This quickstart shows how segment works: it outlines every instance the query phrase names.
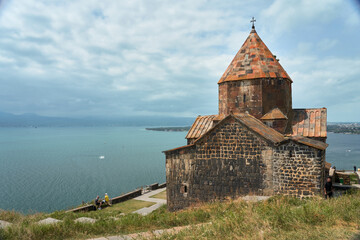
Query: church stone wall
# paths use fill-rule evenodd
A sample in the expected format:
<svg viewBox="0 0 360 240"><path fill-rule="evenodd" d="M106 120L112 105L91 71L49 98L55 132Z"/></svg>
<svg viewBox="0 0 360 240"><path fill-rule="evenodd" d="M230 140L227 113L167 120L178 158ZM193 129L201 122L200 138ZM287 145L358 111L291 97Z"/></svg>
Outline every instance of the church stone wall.
<svg viewBox="0 0 360 240"><path fill-rule="evenodd" d="M322 193L324 178L325 151L319 150L290 140L278 146L274 146L231 117L206 135L192 146L166 153L167 192L168 208L173 211L187 207L192 204L214 200L219 200L229 197L234 198L246 195L261 195L270 196L276 194L290 195L300 197L314 196Z"/></svg>
<svg viewBox="0 0 360 240"><path fill-rule="evenodd" d="M322 193L323 186L325 157L325 151L320 150L291 141L275 148L273 155L273 181L275 194L279 194L290 195L300 197L305 197L317 195Z"/></svg>
<svg viewBox="0 0 360 240"><path fill-rule="evenodd" d="M262 117L263 113L262 108L262 93L261 80L257 79L245 80L240 81L226 82L219 84L219 114L228 115L232 112L234 114L241 113L245 113L246 110L252 115L258 118Z"/></svg>
<svg viewBox="0 0 360 240"><path fill-rule="evenodd" d="M287 117L287 120L274 121L273 128L281 133L292 133L292 108L291 85L291 81L284 79L262 79L262 110L264 115L276 107L280 109Z"/></svg>
<svg viewBox="0 0 360 240"><path fill-rule="evenodd" d="M247 111L256 118L260 118L277 106L288 118L291 124L292 112L291 81L279 78L277 79L268 79L256 79L225 82L219 84L219 114L227 115L231 113L235 114Z"/></svg>
<svg viewBox="0 0 360 240"><path fill-rule="evenodd" d="M263 113L265 114L267 113L276 107L280 109L288 118L288 120L291 115L292 108L291 85L291 81L284 79L262 79L262 101Z"/></svg>
<svg viewBox="0 0 360 240"><path fill-rule="evenodd" d="M168 193L167 191L168 206L170 210L175 210L183 208L195 203L230 197L234 198L243 195L253 194L256 195L272 195L272 166L271 162L272 150L264 140L240 124L229 118L229 122L215 129L196 144L194 150L189 149L181 155L179 151L172 152L166 154L167 184ZM185 185L187 192L184 192Z"/></svg>
<svg viewBox="0 0 360 240"><path fill-rule="evenodd" d="M193 164L195 160L195 147L191 147L183 149L174 151L166 153L166 171L167 193L167 205L170 210L176 210L181 209L190 205L189 197L189 192L191 193L194 189L189 189L189 185L194 174Z"/></svg>
<svg viewBox="0 0 360 240"><path fill-rule="evenodd" d="M264 188L264 175L266 171L266 166L262 158L262 152L265 148L266 144L262 139L233 119L229 119L227 123L216 129L204 138L201 142L197 144L196 151L196 158L194 182L192 187L201 190L206 194L200 194L198 198L202 201L207 201L215 198L234 197L252 193L261 195Z"/></svg>

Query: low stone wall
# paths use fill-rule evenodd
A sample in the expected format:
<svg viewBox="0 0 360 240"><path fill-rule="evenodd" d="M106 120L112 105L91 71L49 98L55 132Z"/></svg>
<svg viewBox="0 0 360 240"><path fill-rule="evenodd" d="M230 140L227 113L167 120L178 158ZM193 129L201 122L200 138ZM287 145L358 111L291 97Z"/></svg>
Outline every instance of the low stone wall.
<svg viewBox="0 0 360 240"><path fill-rule="evenodd" d="M114 204L126 201L127 200L132 199L141 195L142 193L142 189L138 189L138 190L133 191L122 195L111 199L112 204Z"/></svg>
<svg viewBox="0 0 360 240"><path fill-rule="evenodd" d="M123 202L137 197L142 195L142 188L138 188L140 189L135 190L111 199L110 200L112 204L115 204ZM85 205L87 206L82 206L77 208L66 211L67 212L83 212L94 211L96 210L96 206L94 205ZM159 185L158 183L151 184L148 188L151 190L154 190L167 187L166 186L166 182Z"/></svg>
<svg viewBox="0 0 360 240"><path fill-rule="evenodd" d="M159 188L159 184L157 183L153 183L155 184L151 184L149 187L150 190L155 190Z"/></svg>
<svg viewBox="0 0 360 240"><path fill-rule="evenodd" d="M96 206L94 205L85 205L87 206L82 206L77 208L66 211L66 213L71 212L83 212L94 211L96 210Z"/></svg>

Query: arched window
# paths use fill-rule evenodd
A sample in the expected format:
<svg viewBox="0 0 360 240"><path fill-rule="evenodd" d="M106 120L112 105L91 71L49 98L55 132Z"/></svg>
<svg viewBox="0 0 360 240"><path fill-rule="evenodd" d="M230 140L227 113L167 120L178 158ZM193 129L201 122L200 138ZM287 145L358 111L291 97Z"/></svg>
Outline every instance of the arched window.
<svg viewBox="0 0 360 240"><path fill-rule="evenodd" d="M246 94L244 94L243 97L243 102L246 102Z"/></svg>

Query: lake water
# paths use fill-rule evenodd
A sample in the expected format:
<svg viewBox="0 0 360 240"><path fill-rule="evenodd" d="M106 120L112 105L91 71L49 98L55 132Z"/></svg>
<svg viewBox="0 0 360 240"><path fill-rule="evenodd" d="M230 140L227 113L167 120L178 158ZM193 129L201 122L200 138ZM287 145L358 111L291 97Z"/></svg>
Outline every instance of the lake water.
<svg viewBox="0 0 360 240"><path fill-rule="evenodd" d="M165 182L165 157L162 151L185 144L185 132L163 132L147 131L143 128L127 127L84 127L77 128L0 128L0 209L13 209L24 212L31 210L48 212L78 205L83 201L91 201L98 193L102 198L105 192L113 197L132 190L140 186L147 185L157 182ZM104 155L104 159L99 158Z"/></svg>
<svg viewBox="0 0 360 240"><path fill-rule="evenodd" d="M92 201L98 194L102 197L106 191L112 198L141 186L148 185L155 182L165 182L165 156L161 151L184 145L186 132L165 132L147 131L143 128L135 127L84 127L82 128L0 128L0 209L21 211L25 213L36 211L48 212L63 209L79 205L83 201ZM352 169L354 165L360 166L360 135L349 135L328 133L328 139L327 160L333 164L339 169ZM104 159L99 158L104 155Z"/></svg>

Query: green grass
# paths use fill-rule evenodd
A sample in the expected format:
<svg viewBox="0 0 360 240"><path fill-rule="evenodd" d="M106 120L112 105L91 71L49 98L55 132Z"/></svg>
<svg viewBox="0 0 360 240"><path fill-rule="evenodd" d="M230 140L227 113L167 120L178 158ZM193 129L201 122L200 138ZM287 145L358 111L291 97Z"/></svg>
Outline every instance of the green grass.
<svg viewBox="0 0 360 240"><path fill-rule="evenodd" d="M155 203L148 202L144 201L132 199L121 203L115 204L111 206L104 208L101 210L85 212L73 213L66 213L63 211L57 211L48 215L48 217L56 218L57 219L62 220L65 218L75 219L81 217L88 217L90 218L106 220L120 217L124 214L128 214L132 212L145 207L149 207L155 204Z"/></svg>
<svg viewBox="0 0 360 240"><path fill-rule="evenodd" d="M163 191L150 197L151 198L166 199L164 200L168 199L166 197L166 190Z"/></svg>
<svg viewBox="0 0 360 240"><path fill-rule="evenodd" d="M120 216L122 209L103 210L90 213L71 213L57 212L50 214L38 214L26 216L13 212L0 212L0 218L17 224L5 230L0 230L0 239L83 239L104 236L118 235L158 229L171 228L177 226L195 225L201 223L211 223L184 230L174 234L165 234L159 239L263 239L278 240L293 239L297 240L316 239L360 239L360 192L352 194L345 195L336 199L326 200L319 198L315 198L304 200L279 196L271 198L267 201L255 203L238 200L203 204L178 212L168 212L165 206L146 216L131 214ZM46 226L39 226L35 222L48 216L63 220L61 224ZM86 216L98 219L95 224L74 223L74 219L82 216Z"/></svg>
<svg viewBox="0 0 360 240"><path fill-rule="evenodd" d="M123 213L128 214L132 212L145 207L149 207L155 204L155 203L132 199L118 204L115 204L110 207L108 207L100 211L105 212L114 212L114 211ZM99 214L103 214L101 212L97 211Z"/></svg>

